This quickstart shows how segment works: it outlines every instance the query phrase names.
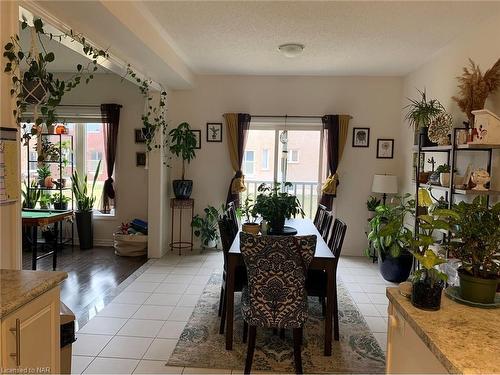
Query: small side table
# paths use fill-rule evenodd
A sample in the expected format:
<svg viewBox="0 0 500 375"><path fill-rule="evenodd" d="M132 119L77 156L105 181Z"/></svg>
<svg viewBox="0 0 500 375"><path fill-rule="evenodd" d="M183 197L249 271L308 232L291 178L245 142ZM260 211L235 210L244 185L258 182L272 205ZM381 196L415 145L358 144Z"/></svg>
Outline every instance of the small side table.
<svg viewBox="0 0 500 375"><path fill-rule="evenodd" d="M189 209L191 210L191 219L194 215L194 199L183 199L171 198L171 213L172 219L171 224L172 240L169 245L172 251L177 248L181 256L181 250L184 249L190 248L191 252L193 249L193 230L190 225L190 241L182 241L182 214L184 210ZM174 232L175 212L176 209L179 213L179 226L178 239L176 242L174 239Z"/></svg>

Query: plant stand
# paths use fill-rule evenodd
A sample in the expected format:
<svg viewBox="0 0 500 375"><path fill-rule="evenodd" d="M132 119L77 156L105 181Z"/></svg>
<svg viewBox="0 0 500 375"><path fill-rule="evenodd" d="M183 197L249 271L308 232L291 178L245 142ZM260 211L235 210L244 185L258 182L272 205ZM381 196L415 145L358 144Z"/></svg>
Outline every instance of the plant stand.
<svg viewBox="0 0 500 375"><path fill-rule="evenodd" d="M193 230L191 226L190 227L191 234L190 235L190 241L182 241L182 214L184 210L191 210L191 219L194 215L194 199L183 199L171 198L171 226L172 240L169 245L171 250L177 249L181 256L181 250L189 248L191 252L193 249ZM175 213L176 209L179 213L179 224L178 239L174 241L174 231Z"/></svg>

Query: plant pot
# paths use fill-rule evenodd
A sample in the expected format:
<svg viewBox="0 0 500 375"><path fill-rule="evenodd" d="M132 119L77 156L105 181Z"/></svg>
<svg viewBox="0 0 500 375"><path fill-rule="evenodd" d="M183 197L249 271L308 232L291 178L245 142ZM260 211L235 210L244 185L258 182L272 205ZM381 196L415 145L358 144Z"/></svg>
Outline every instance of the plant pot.
<svg viewBox="0 0 500 375"><path fill-rule="evenodd" d="M58 179L57 182L60 186L60 187L65 188L66 186L66 182L68 181L64 178L60 178L62 179Z"/></svg>
<svg viewBox="0 0 500 375"><path fill-rule="evenodd" d="M68 208L68 202L59 202L57 203L53 203L54 209L57 210L67 210Z"/></svg>
<svg viewBox="0 0 500 375"><path fill-rule="evenodd" d="M431 173L432 172L420 172L419 175L419 183L424 184L428 183Z"/></svg>
<svg viewBox="0 0 500 375"><path fill-rule="evenodd" d="M467 273L467 272L460 268L458 271L458 275L460 280L460 296L464 299L473 302L486 304L490 304L494 302L496 290L500 280L497 278L487 279L475 277Z"/></svg>
<svg viewBox="0 0 500 375"><path fill-rule="evenodd" d="M173 180L173 186L174 194L177 199L189 199L190 196L192 192L193 181L191 180Z"/></svg>
<svg viewBox="0 0 500 375"><path fill-rule="evenodd" d="M400 283L407 280L410 273L412 267L413 257L410 253L405 250L404 249L398 257L393 257L389 254L380 254L378 258L379 268L380 272L384 279L390 282Z"/></svg>
<svg viewBox="0 0 500 375"><path fill-rule="evenodd" d="M93 247L93 211L82 212L78 211L75 214L76 221L80 247L81 250L89 249Z"/></svg>
<svg viewBox="0 0 500 375"><path fill-rule="evenodd" d="M206 246L206 248L216 248L217 244L217 241L215 240L209 240Z"/></svg>
<svg viewBox="0 0 500 375"><path fill-rule="evenodd" d="M284 217L282 218L275 218L269 223L269 227L271 228L272 233L275 233L273 234L278 235L282 233L284 228L285 223L285 219Z"/></svg>
<svg viewBox="0 0 500 375"><path fill-rule="evenodd" d="M447 173L440 173L440 182L441 186L445 187L449 187L450 183L450 174L449 172Z"/></svg>
<svg viewBox="0 0 500 375"><path fill-rule="evenodd" d="M428 182L433 185L440 185L440 173L439 173L435 171L431 173L428 179Z"/></svg>
<svg viewBox="0 0 500 375"><path fill-rule="evenodd" d="M419 132L420 146L423 147L428 147L437 146L437 143L431 141L428 136L428 127L420 127Z"/></svg>
<svg viewBox="0 0 500 375"><path fill-rule="evenodd" d="M242 231L248 233L256 235L259 234L260 230L260 225L256 223L245 223L243 224L242 225Z"/></svg>
<svg viewBox="0 0 500 375"><path fill-rule="evenodd" d="M31 104L40 104L44 102L46 98L48 93L46 84L42 81L37 78L30 81L23 80L22 87L24 101Z"/></svg>
<svg viewBox="0 0 500 375"><path fill-rule="evenodd" d="M411 300L412 304L416 307L424 310L428 310L435 311L440 309L442 292L444 286L444 282L435 282L432 286L430 281L426 279L427 280L419 280L413 283L412 287Z"/></svg>

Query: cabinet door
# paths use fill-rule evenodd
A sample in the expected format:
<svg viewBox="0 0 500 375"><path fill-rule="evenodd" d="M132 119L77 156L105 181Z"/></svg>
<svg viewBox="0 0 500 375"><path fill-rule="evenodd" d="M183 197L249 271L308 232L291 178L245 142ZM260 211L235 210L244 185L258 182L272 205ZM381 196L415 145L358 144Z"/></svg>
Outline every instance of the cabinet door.
<svg viewBox="0 0 500 375"><path fill-rule="evenodd" d="M1 328L2 334L2 363L4 368L18 368L31 373L59 373L60 363L60 337L59 314L60 310L59 287L56 287L15 311L2 320Z"/></svg>

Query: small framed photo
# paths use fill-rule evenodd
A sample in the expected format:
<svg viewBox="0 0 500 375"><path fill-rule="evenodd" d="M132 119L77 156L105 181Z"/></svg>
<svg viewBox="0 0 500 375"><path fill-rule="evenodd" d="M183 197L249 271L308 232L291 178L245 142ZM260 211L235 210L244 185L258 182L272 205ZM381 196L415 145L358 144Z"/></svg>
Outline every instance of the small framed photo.
<svg viewBox="0 0 500 375"><path fill-rule="evenodd" d="M393 158L394 150L394 139L377 139L377 155L376 157L380 159L391 159Z"/></svg>
<svg viewBox="0 0 500 375"><path fill-rule="evenodd" d="M136 165L137 167L142 166L146 166L146 153L144 152L136 152Z"/></svg>
<svg viewBox="0 0 500 375"><path fill-rule="evenodd" d="M201 149L201 130L191 130L191 132L195 135L196 139L196 149Z"/></svg>
<svg viewBox="0 0 500 375"><path fill-rule="evenodd" d="M146 142L146 138L145 137L142 129L134 129L135 139L135 143L144 143Z"/></svg>
<svg viewBox="0 0 500 375"><path fill-rule="evenodd" d="M352 147L369 147L369 143L370 129L368 128L353 128Z"/></svg>
<svg viewBox="0 0 500 375"><path fill-rule="evenodd" d="M222 123L207 123L206 126L206 138L207 142L222 142Z"/></svg>

